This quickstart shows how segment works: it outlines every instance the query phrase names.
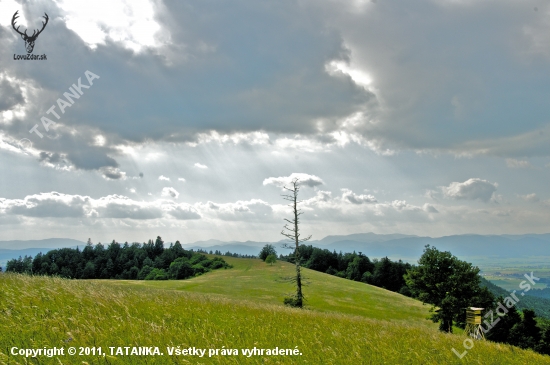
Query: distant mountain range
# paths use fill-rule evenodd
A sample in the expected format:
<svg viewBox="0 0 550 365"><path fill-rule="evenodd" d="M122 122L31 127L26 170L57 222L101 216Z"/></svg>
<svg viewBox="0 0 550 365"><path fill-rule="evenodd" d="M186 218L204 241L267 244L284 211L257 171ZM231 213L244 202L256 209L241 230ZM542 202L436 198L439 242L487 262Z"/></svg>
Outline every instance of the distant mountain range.
<svg viewBox="0 0 550 365"><path fill-rule="evenodd" d="M503 235L499 236L493 235L457 235L440 237L436 238L412 236L394 237L398 235L377 235L367 234L365 235L356 235L344 236L334 240L330 236L317 242L311 242L316 246L333 250L347 252L353 251L362 252L368 256L377 257L400 257L404 259L417 258L421 256L425 245L430 245L444 251L449 251L457 257L488 257L509 258L531 256L550 256L550 234L530 235ZM324 241L330 243L323 245Z"/></svg>
<svg viewBox="0 0 550 365"><path fill-rule="evenodd" d="M306 242L317 247L339 252L361 252L370 257L379 258L387 256L393 259L402 259L406 261L416 261L422 255L425 245L430 245L444 251L449 251L456 256L464 258L480 257L487 258L512 258L542 256L550 256L550 234L502 235L456 235L433 238L398 234L390 234L382 235L371 233L356 234L335 236L328 236L320 240ZM219 250L223 252L229 251L244 254L254 254L254 248L257 254L260 248L269 243L275 245L277 252L286 252L281 247L283 241L275 242L226 242L214 240L193 243L184 246L188 248L201 248L209 250Z"/></svg>
<svg viewBox="0 0 550 365"><path fill-rule="evenodd" d="M372 258L380 258L386 256L392 259L400 259L411 262L416 262L421 255L425 245L434 246L440 250L448 251L460 258L513 258L543 256L550 256L550 234L498 235L456 235L433 238L399 234L387 234L362 233L358 234L328 236L320 240L307 242L316 247L345 252L360 252ZM0 266L4 267L7 260L26 255L35 255L39 252L46 252L51 249L66 247L84 246L85 242L72 239L52 238L52 239L21 241L0 241ZM182 245L187 249L201 249L250 255L257 255L262 247L266 244L273 244L279 253L289 252L282 248L283 241L271 242L245 241L247 242L213 240L199 241Z"/></svg>
<svg viewBox="0 0 550 365"><path fill-rule="evenodd" d="M76 247L78 246L83 247L86 243L78 240L63 238L49 238L51 239L35 240L20 240L0 241L0 267L4 269L8 261L14 258L23 257L27 255L35 257L34 256L42 251L44 253L53 249L67 247Z"/></svg>
<svg viewBox="0 0 550 365"><path fill-rule="evenodd" d="M44 248L48 249L68 247L84 246L87 243L78 240L65 238L48 238L50 239L34 240L18 240L0 241L0 252L5 249L10 250L20 250L33 248L44 249Z"/></svg>

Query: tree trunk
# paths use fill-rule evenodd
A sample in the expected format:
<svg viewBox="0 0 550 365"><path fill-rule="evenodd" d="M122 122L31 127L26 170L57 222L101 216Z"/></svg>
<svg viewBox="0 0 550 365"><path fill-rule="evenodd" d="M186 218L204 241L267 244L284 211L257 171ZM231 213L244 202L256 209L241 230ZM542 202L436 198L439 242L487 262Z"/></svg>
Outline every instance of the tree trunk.
<svg viewBox="0 0 550 365"><path fill-rule="evenodd" d="M297 287L296 298L296 306L301 308L303 305L303 297L302 290L301 273L300 260L299 243L298 215L297 202L297 192L295 188L294 199L293 203L294 205L294 221L295 227L294 231L295 235L295 246L296 244L295 253L296 275L296 283Z"/></svg>

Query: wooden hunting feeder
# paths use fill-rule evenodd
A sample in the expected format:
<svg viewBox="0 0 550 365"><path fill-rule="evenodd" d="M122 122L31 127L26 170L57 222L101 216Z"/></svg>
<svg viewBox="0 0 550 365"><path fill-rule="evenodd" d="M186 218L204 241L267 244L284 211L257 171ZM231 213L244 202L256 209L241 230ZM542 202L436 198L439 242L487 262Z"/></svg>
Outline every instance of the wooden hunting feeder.
<svg viewBox="0 0 550 365"><path fill-rule="evenodd" d="M476 338L474 339L481 340L485 340L484 331L481 325L482 321L482 312L484 308L470 307L466 309L466 320L465 333L471 337Z"/></svg>
<svg viewBox="0 0 550 365"><path fill-rule="evenodd" d="M476 325L480 325L482 322L482 312L484 308L470 307L466 309L466 323L469 324Z"/></svg>

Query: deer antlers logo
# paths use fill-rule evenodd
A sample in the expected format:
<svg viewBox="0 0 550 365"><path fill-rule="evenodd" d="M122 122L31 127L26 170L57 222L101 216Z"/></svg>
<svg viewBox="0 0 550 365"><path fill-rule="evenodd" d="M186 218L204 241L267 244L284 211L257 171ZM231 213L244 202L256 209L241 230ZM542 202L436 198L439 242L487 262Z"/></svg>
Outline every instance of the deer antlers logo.
<svg viewBox="0 0 550 365"><path fill-rule="evenodd" d="M34 30L32 35L28 35L26 30L23 32L19 31L19 25L16 29L16 20L19 16L17 10L12 18L12 21L11 21L13 29L19 34L20 34L22 39L24 40L26 49L28 54L32 53L34 48L35 42L37 38L45 28L48 22L49 18L47 14L43 17L46 20L43 23L42 29L38 30Z"/></svg>

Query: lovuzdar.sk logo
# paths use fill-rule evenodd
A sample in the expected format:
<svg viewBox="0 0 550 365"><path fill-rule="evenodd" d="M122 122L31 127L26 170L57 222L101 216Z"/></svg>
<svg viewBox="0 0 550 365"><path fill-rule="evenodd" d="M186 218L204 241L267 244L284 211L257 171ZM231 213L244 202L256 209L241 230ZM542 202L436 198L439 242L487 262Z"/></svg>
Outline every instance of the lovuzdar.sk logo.
<svg viewBox="0 0 550 365"><path fill-rule="evenodd" d="M45 13L42 29L39 30L37 29L33 31L32 35L27 35L27 29L23 32L19 31L20 26L16 26L16 20L19 16L17 10L12 18L11 24L13 28L21 37L24 41L27 54L25 55L18 55L14 54L14 60L47 60L46 54L40 55L36 55L32 54L34 49L35 43L38 37L42 32L45 28L48 23L49 18L47 14Z"/></svg>

